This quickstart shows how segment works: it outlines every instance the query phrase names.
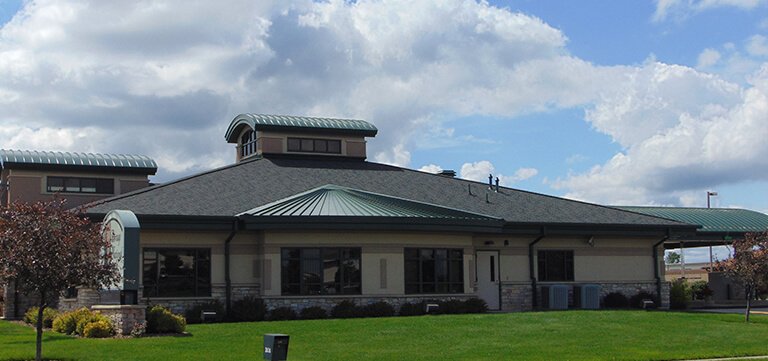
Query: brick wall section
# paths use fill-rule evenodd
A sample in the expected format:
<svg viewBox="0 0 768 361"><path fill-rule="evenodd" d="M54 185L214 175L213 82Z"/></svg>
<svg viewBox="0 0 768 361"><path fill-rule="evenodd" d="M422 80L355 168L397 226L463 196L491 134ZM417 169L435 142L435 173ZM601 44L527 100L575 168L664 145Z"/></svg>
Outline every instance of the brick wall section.
<svg viewBox="0 0 768 361"><path fill-rule="evenodd" d="M135 325L146 322L146 306L142 305L94 305L92 309L110 318L115 327L115 331L117 335L130 335Z"/></svg>

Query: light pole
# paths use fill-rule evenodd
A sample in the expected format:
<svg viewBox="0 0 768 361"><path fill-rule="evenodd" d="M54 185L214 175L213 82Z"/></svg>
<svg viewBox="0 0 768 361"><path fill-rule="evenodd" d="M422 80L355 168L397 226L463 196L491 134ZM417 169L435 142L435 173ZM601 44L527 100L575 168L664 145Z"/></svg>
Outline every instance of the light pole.
<svg viewBox="0 0 768 361"><path fill-rule="evenodd" d="M712 246L710 243L709 250L709 256L710 260L709 265L709 272L713 272L713 253ZM718 196L718 193L713 191L707 191L707 207L709 210L710 206L710 198L713 196Z"/></svg>

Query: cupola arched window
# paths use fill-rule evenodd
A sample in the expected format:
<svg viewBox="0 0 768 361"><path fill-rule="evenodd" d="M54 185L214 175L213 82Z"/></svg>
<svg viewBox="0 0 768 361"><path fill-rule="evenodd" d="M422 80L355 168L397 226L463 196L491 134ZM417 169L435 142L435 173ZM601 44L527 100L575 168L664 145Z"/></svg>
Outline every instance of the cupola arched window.
<svg viewBox="0 0 768 361"><path fill-rule="evenodd" d="M245 157L255 153L256 151L256 133L252 130L247 130L241 137L241 153L242 157Z"/></svg>

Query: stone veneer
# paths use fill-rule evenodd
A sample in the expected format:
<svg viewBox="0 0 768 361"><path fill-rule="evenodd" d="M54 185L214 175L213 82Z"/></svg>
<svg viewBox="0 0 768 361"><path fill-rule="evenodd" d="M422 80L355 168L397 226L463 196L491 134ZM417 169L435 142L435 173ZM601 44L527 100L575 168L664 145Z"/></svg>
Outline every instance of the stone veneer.
<svg viewBox="0 0 768 361"><path fill-rule="evenodd" d="M502 283L501 288L501 295L502 311L513 311L517 312L522 311L529 311L533 309L531 292L532 288L530 283Z"/></svg>
<svg viewBox="0 0 768 361"><path fill-rule="evenodd" d="M417 303L423 301L432 301L465 300L477 296L462 294L451 295L445 294L437 295L385 296L361 296L355 295L333 296L321 297L317 296L299 297L262 297L268 310L274 309L280 307L289 307L298 313L305 308L316 306L320 307L329 312L337 304L343 301L347 300L352 302L359 306L363 306L382 301L386 302L391 305L397 310L403 303Z"/></svg>
<svg viewBox="0 0 768 361"><path fill-rule="evenodd" d="M146 306L142 305L95 305L90 308L108 317L113 323L115 327L115 331L117 335L129 335L135 326L146 322Z"/></svg>

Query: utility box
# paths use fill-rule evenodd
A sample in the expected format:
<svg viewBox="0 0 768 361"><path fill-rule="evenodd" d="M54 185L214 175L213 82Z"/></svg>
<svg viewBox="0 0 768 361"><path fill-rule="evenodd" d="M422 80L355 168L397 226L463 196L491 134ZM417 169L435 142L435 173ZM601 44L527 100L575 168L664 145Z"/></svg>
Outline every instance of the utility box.
<svg viewBox="0 0 768 361"><path fill-rule="evenodd" d="M283 334L264 334L264 351L263 355L265 360L280 361L287 360L288 347L289 343L289 335Z"/></svg>
<svg viewBox="0 0 768 361"><path fill-rule="evenodd" d="M600 305L600 294L601 292L600 285L594 284L587 284L585 285L574 286L574 292L573 296L574 302L574 308L589 309L599 309Z"/></svg>

